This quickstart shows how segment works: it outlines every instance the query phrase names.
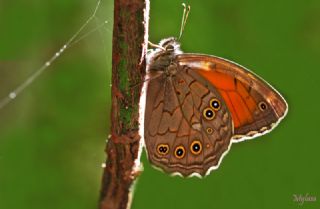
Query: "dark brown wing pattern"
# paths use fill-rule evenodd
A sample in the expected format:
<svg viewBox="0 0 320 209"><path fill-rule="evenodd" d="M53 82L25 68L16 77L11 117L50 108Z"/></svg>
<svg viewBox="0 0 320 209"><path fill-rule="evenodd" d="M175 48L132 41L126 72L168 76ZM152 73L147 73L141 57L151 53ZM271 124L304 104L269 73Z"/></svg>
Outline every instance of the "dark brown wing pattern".
<svg viewBox="0 0 320 209"><path fill-rule="evenodd" d="M177 70L177 73L173 76L168 76L164 74L150 81L148 85L145 120L145 143L148 153L148 157L152 164L170 173L179 173L186 177L195 174L205 175L211 167L217 167L223 155L228 149L233 132L232 119L225 103L218 92L210 83L195 77L186 66Z"/></svg>
<svg viewBox="0 0 320 209"><path fill-rule="evenodd" d="M213 56L193 54L182 54L177 57L179 65L184 66L188 66L196 77L201 77L212 84L216 88L223 99L232 115L234 126L234 134L233 139L238 140L250 138L254 137L260 134L266 133L274 128L286 114L288 107L286 102L281 95L266 82L243 67L227 60Z"/></svg>

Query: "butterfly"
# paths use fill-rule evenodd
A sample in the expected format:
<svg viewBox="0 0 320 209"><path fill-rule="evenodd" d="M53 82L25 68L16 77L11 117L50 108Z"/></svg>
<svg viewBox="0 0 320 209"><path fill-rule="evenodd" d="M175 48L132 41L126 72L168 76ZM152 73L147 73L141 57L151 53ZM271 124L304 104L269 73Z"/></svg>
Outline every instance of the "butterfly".
<svg viewBox="0 0 320 209"><path fill-rule="evenodd" d="M168 173L181 175L185 177L190 176L206 176L213 170L218 168L223 158L229 150L232 143L240 142L247 139L251 139L269 132L284 118L288 110L288 106L285 100L274 88L261 78L242 66L226 59L215 56L190 53L183 53L180 49L180 45L176 38L171 37L163 40L156 47L147 57L148 72L149 80L146 97L145 122L144 136L148 159L155 166Z"/></svg>

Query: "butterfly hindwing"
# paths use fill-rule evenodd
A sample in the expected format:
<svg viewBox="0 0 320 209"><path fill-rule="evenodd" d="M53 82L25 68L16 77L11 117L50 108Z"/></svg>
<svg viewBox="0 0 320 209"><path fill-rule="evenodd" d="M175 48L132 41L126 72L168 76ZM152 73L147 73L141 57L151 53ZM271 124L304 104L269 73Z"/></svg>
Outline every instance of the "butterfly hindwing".
<svg viewBox="0 0 320 209"><path fill-rule="evenodd" d="M145 121L145 142L148 153L149 160L156 166L170 173L179 173L184 176L188 176L195 173L204 176L211 167L217 167L223 154L228 149L233 131L231 115L228 110L226 105L217 91L212 85L208 85L198 80L189 73L187 68L183 69L177 69L177 73L173 77L168 77L164 75L151 80L148 85ZM210 106L210 101L216 101L220 103L218 108ZM206 110L212 114L205 115Z"/></svg>

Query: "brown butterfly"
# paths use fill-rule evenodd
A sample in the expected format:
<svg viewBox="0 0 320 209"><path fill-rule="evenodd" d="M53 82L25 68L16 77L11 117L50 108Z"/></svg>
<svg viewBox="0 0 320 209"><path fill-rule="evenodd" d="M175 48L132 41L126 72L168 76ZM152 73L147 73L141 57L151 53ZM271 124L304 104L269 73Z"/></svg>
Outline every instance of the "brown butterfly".
<svg viewBox="0 0 320 209"><path fill-rule="evenodd" d="M161 41L148 56L148 74L150 79L147 90L145 117L145 143L149 161L154 165L169 173L179 174L185 177L194 175L205 176L218 167L223 158L229 150L232 143L256 137L269 132L284 118L288 109L287 103L281 95L265 81L245 68L233 62L215 56L189 53L182 53L180 45L175 38L168 38ZM186 19L185 14L182 23L183 28Z"/></svg>

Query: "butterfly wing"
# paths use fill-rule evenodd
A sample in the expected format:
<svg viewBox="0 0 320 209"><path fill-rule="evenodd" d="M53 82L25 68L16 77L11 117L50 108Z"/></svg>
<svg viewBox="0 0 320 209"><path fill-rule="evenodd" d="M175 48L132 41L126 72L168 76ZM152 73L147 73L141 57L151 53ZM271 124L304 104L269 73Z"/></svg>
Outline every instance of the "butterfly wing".
<svg viewBox="0 0 320 209"><path fill-rule="evenodd" d="M154 165L169 173L178 173L184 176L189 176L193 174L206 175L211 168L218 167L224 153L228 150L233 130L231 116L226 105L217 90L211 85L207 85L189 74L188 69L177 69L177 74L171 77L164 74L151 80L148 85L145 118L145 143L149 161ZM212 101L219 101L219 106L211 107L210 105Z"/></svg>
<svg viewBox="0 0 320 209"><path fill-rule="evenodd" d="M286 114L288 109L287 103L281 95L265 81L245 68L239 65L225 59L213 56L194 54L182 54L177 56L178 64L181 66L187 66L190 70L195 78L199 80L204 79L212 84L216 88L228 107L228 109L231 113L234 126L234 134L233 139L240 140L251 138L262 134L272 130Z"/></svg>

